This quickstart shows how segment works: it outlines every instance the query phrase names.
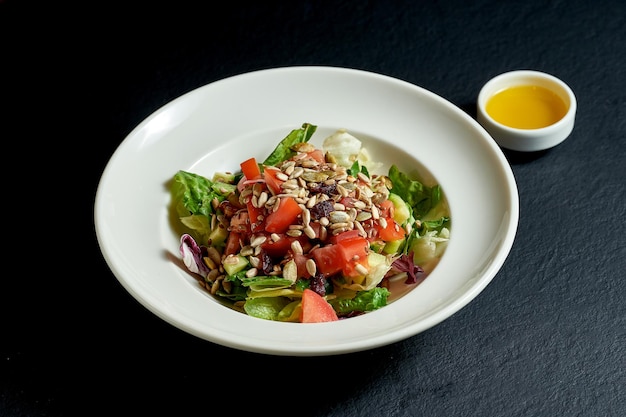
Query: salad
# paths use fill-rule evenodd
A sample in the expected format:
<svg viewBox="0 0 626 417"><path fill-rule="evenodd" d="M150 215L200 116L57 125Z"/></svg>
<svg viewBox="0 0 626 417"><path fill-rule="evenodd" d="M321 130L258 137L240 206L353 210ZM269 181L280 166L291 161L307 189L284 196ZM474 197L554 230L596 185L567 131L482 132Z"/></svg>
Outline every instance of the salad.
<svg viewBox="0 0 626 417"><path fill-rule="evenodd" d="M292 130L263 162L251 157L241 162L235 172L217 172L210 178L182 170L175 173L170 189L172 206L181 222L180 255L186 267L210 293L234 309L257 318L288 322L318 322L344 319L371 312L387 305L392 294L413 288L426 278L429 269L441 257L449 239L449 209L439 185L428 186L391 165L386 175L372 174L383 165L373 161L359 139L342 129L324 139L322 147L317 148L309 142L318 127L305 122L301 128Z"/></svg>

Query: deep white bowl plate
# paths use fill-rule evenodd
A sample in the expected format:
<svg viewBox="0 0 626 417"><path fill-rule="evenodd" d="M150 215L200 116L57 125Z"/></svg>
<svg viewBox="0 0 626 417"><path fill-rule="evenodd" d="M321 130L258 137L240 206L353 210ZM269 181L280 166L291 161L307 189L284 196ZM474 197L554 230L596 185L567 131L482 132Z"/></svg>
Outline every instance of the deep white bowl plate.
<svg viewBox="0 0 626 417"><path fill-rule="evenodd" d="M492 281L507 258L514 241L519 217L519 198L512 170L497 144L477 122L450 102L416 85L376 73L336 67L286 67L248 73L221 80L196 89L162 107L134 129L115 151L104 171L96 194L94 216L97 238L105 260L121 284L141 304L168 323L207 341L241 350L276 355L303 356L342 354L383 346L410 337L436 325L464 307ZM179 261L179 235L173 226L168 210L170 199L168 185L174 174L181 169L211 177L217 171L237 171L240 162L252 156L262 161L283 137L306 122L319 126L311 141L320 147L322 139L342 127L363 141L374 157L388 166L394 163L407 172L415 172L440 184L451 208L451 238L442 259L422 284L383 308L361 316L329 323L309 324L275 322L254 318L223 306L200 287Z"/></svg>

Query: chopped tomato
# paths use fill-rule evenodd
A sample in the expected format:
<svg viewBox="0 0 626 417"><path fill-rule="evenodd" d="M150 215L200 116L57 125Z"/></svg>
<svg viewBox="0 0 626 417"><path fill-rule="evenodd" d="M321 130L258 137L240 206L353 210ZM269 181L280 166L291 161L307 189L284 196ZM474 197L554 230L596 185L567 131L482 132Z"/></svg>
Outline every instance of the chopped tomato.
<svg viewBox="0 0 626 417"><path fill-rule="evenodd" d="M256 207L252 204L250 196L246 200L246 204L249 220L249 224L250 230L252 233L264 230L265 222L265 210L262 208Z"/></svg>
<svg viewBox="0 0 626 417"><path fill-rule="evenodd" d="M297 253L293 255L293 259L296 264L297 268L297 276L300 278L307 278L311 277L311 275L308 271L306 267L306 262L308 261L309 257L305 255Z"/></svg>
<svg viewBox="0 0 626 417"><path fill-rule="evenodd" d="M369 242L364 238L360 236L359 237L341 240L337 245L340 247L344 257L344 263L342 269L344 276L351 277L362 275L364 275L357 270L357 265L361 265L367 268L368 264L368 254Z"/></svg>
<svg viewBox="0 0 626 417"><path fill-rule="evenodd" d="M360 236L356 237L340 240L337 244L341 249L347 262L363 259L367 257L367 251L369 247L369 242L364 238Z"/></svg>
<svg viewBox="0 0 626 417"><path fill-rule="evenodd" d="M263 177L271 193L275 195L281 193L281 186L284 181L279 179L276 174L282 172L276 168L272 167L265 167L263 173Z"/></svg>
<svg viewBox="0 0 626 417"><path fill-rule="evenodd" d="M266 217L265 230L271 233L285 233L291 224L294 224L297 218L303 210L293 197L285 197L280 199L279 206L277 210L271 213Z"/></svg>
<svg viewBox="0 0 626 417"><path fill-rule="evenodd" d="M331 243L338 243L344 240L354 239L359 237L359 230L357 229L352 229L338 234L331 237Z"/></svg>
<svg viewBox="0 0 626 417"><path fill-rule="evenodd" d="M311 239L319 239L322 241L326 241L329 237L330 233L326 234L322 240L321 230L323 226L318 222L311 222L309 224L313 232Z"/></svg>
<svg viewBox="0 0 626 417"><path fill-rule="evenodd" d="M338 315L330 304L321 296L312 290L307 288L303 291L302 300L302 309L300 315L300 323L311 323L335 321L339 320Z"/></svg>
<svg viewBox="0 0 626 417"><path fill-rule="evenodd" d="M297 240L301 242L301 246L305 245L305 240L308 241L308 237L307 239L306 236L294 237L286 235L281 233L279 239L275 241L269 238L261 244L261 248L272 258L285 258L287 254L291 249L292 243Z"/></svg>
<svg viewBox="0 0 626 417"><path fill-rule="evenodd" d="M367 258L368 254L369 242L361 236L351 237L347 236L335 244L331 244L315 249L311 254L316 263L318 271L328 277L341 271L344 276L351 277L362 275L357 272L357 263L367 267L368 265Z"/></svg>
<svg viewBox="0 0 626 417"><path fill-rule="evenodd" d="M308 156L316 161L320 163L324 163L325 161L325 157L323 151L320 149L316 149L308 153Z"/></svg>
<svg viewBox="0 0 626 417"><path fill-rule="evenodd" d="M354 197L349 195L345 197L342 197L339 201L339 203L344 205L346 208L350 208L354 207L354 203L359 200Z"/></svg>
<svg viewBox="0 0 626 417"><path fill-rule="evenodd" d="M399 240L405 237L405 230L396 222L391 218L385 218L386 224L384 227L380 222L376 222L374 227L378 230L378 234L381 239L387 242Z"/></svg>
<svg viewBox="0 0 626 417"><path fill-rule="evenodd" d="M338 245L331 244L326 246L320 247L312 251L311 254L317 266L317 271L326 276L332 275L342 270L345 258Z"/></svg>
<svg viewBox="0 0 626 417"><path fill-rule="evenodd" d="M240 252L241 248L241 243L242 235L243 234L231 231L228 235L225 246L224 251L224 255L236 254Z"/></svg>
<svg viewBox="0 0 626 417"><path fill-rule="evenodd" d="M252 180L261 178L261 172L256 160L254 157L252 157L241 163L240 165L243 174L248 180Z"/></svg>
<svg viewBox="0 0 626 417"><path fill-rule="evenodd" d="M386 200L379 204L379 212L381 217L390 218L392 219L394 216L395 206L394 206L392 201L390 200Z"/></svg>

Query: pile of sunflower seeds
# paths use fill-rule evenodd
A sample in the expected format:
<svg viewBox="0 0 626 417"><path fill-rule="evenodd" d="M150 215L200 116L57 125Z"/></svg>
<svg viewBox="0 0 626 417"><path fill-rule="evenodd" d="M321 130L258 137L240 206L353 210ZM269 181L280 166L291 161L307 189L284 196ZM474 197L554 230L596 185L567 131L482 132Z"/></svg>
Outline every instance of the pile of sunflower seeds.
<svg viewBox="0 0 626 417"><path fill-rule="evenodd" d="M379 221L384 228L385 219L380 217L378 204L388 199L391 183L388 177L380 175L368 176L361 172L356 175L351 175L346 167L336 164L328 154L325 162L319 162L308 155L316 148L307 142L295 146L292 150L296 152L295 156L274 167L265 167L266 170L277 170L275 177L282 181L280 192L275 194L268 193L268 188L258 182L244 188L239 195L239 201L244 208L248 197L255 207L264 208L269 212L277 211L281 198L292 197L299 204L302 210L298 223L290 225L286 235L297 237L304 234L312 240L317 235L310 223L319 222L320 241L325 241L329 234L336 235L349 230L357 229L360 235L370 239L377 229L370 227L365 229L363 222ZM216 248L210 246L207 264L210 270L205 285L213 295L221 288L230 294L230 282L226 281L223 265L238 261L235 255L221 256ZM252 267L245 273L249 278L259 274L261 246L268 238L264 233L250 236L250 242L242 246L239 255L247 257ZM295 262L291 260L273 266L273 270L266 275L282 276L294 282L297 280ZM339 201L352 193L355 199L351 207L347 207ZM314 277L317 267L312 258L306 264L308 272ZM211 223L226 228L227 222L224 217L217 216ZM291 248L294 253L303 253L301 245L296 241ZM280 239L280 235L272 234L269 238L275 241ZM366 267L361 266L363 275L367 273ZM309 252L316 249L318 245L311 248Z"/></svg>

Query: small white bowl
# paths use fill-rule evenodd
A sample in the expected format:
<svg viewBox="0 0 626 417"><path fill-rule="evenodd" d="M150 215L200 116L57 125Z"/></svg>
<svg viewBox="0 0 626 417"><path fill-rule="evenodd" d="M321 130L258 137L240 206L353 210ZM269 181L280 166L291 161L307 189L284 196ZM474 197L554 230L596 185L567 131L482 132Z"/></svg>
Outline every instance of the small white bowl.
<svg viewBox="0 0 626 417"><path fill-rule="evenodd" d="M568 85L556 77L542 72L530 70L515 70L498 75L487 82L479 92L477 103L477 120L490 134L500 146L511 150L528 152L544 150L556 146L565 140L573 130L577 105L575 95ZM565 107L563 116L551 124L541 127L513 127L495 119L487 110L488 103L495 95L509 88L522 86L544 88L554 93Z"/></svg>

